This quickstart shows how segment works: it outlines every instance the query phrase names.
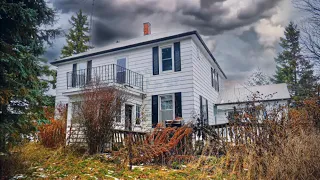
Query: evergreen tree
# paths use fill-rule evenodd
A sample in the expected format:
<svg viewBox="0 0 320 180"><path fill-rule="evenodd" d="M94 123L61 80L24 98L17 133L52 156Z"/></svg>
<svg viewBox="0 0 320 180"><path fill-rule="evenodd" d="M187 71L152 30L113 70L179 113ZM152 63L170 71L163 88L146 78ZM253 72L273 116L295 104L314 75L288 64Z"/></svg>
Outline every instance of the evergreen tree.
<svg viewBox="0 0 320 180"><path fill-rule="evenodd" d="M313 75L313 68L312 64L302 56L300 44L299 45L300 32L297 27L292 21L285 29L284 33L285 37L280 39L280 45L283 50L278 56L275 60L277 64L277 68L276 73L272 79L273 83L287 83L291 95L295 97L310 95L310 92L307 92L306 89L312 90L316 81Z"/></svg>
<svg viewBox="0 0 320 180"><path fill-rule="evenodd" d="M298 74L299 79L298 83L297 92L299 97L303 98L311 96L316 94L317 90L317 81L318 79L315 75L314 77L313 66L308 59L302 59L299 61Z"/></svg>
<svg viewBox="0 0 320 180"><path fill-rule="evenodd" d="M63 47L62 52L61 50L62 57L61 55L62 58L66 57L83 52L84 52L91 48L91 47L87 45L90 39L88 33L89 35L88 20L87 22L88 17L82 13L81 9L76 15L77 16L72 16L70 21L69 22L72 26L73 27L69 30L69 34L66 35L67 43L67 45Z"/></svg>
<svg viewBox="0 0 320 180"><path fill-rule="evenodd" d="M44 44L50 44L50 40L56 36L60 31L53 29L42 29L46 25L53 25L55 15L54 10L48 7L45 0L35 0L31 1L19 0L14 1L10 0L5 0L0 2L0 22L1 26L0 31L0 151L6 151L7 144L14 144L18 138L25 134L30 134L34 128L34 120L38 120L43 118L43 106L53 105L51 99L43 94L48 88L50 82L46 80L42 80L41 77L46 76L52 76L56 73L50 70L46 64L46 60L39 57L45 52Z"/></svg>

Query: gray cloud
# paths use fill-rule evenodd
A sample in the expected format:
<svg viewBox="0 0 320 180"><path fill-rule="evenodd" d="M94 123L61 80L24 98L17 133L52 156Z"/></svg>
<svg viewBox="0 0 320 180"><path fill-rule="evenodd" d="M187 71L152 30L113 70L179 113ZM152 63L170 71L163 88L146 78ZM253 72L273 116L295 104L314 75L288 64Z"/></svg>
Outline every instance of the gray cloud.
<svg viewBox="0 0 320 180"><path fill-rule="evenodd" d="M200 7L190 6L187 5L189 4L180 4L178 8L178 11L182 11L182 15L190 16L186 19L185 23L190 23L189 21L194 18L194 21L201 21L203 25L208 24L208 22L217 21L218 21L219 17L220 17L228 12L228 9L222 8L220 3L226 0L209 1L211 0L201 0L200 3Z"/></svg>
<svg viewBox="0 0 320 180"><path fill-rule="evenodd" d="M264 50L260 44L258 35L253 28L236 34L231 32L247 26L253 25L263 18L269 18L274 14L273 9L283 0L257 0L248 6L243 8L237 9L235 15L229 17L229 14L235 10L228 6L223 5L229 0L200 0L197 4L192 1L180 0L173 1L164 1L168 4L160 5L163 1L129 1L101 0L95 0L95 4L93 13L94 17L93 32L93 45L97 47L120 40L120 41L142 35L142 23L149 21L152 25L152 31L163 32L177 28L190 29L196 29L203 35L214 41L216 48L213 53L227 75L232 79L239 79L244 78L246 73L258 66L264 66L268 67L273 65L273 57L265 57ZM53 7L59 11L62 19L65 14L75 13L80 9L90 16L92 5L91 7L92 0L51 0ZM52 50L48 54L53 55Z"/></svg>
<svg viewBox="0 0 320 180"><path fill-rule="evenodd" d="M274 6L282 0L256 0L258 1L253 1L252 5L248 8L242 9L238 14L238 18L241 19L249 19L256 18L257 16L261 18L262 17L267 16L271 16L265 14L266 12L274 7L276 7Z"/></svg>
<svg viewBox="0 0 320 180"><path fill-rule="evenodd" d="M230 19L225 19L225 15L231 10L227 7L223 7L221 4L227 0L200 0L199 6L190 5L187 1L182 1L180 0L176 1L176 9L173 11L169 11L159 7L157 1L148 1L141 3L134 1L130 3L120 3L121 1L108 0L106 1L96 0L93 13L98 22L104 21L105 26L97 26L100 27L113 26L106 29L117 31L123 28L124 21L126 26L133 27L135 22L140 19L146 19L153 15L157 15L157 18L151 19L154 21L165 16L171 16L171 21L178 23L184 26L194 28L204 35L214 35L218 34L251 24L262 18L269 17L273 14L271 13L266 13L271 9L277 5L280 0L258 0L249 7L240 9L237 17ZM91 0L54 0L52 2L55 8L62 11L62 13L75 12L81 9L87 14L91 14ZM127 33L131 35L137 35L137 31L131 28L127 28L124 33ZM104 30L97 30L98 33ZM118 34L117 32L111 34Z"/></svg>

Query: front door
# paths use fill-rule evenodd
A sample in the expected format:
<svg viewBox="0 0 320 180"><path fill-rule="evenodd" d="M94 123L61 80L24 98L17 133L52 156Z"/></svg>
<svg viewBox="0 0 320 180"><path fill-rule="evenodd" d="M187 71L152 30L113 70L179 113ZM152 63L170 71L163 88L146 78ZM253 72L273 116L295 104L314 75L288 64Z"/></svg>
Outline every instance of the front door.
<svg viewBox="0 0 320 180"><path fill-rule="evenodd" d="M132 130L132 112L133 106L131 105L126 104L125 107L125 130L133 131Z"/></svg>
<svg viewBox="0 0 320 180"><path fill-rule="evenodd" d="M126 58L120 58L122 59L118 59L117 62L117 83L122 84L124 84L126 81Z"/></svg>

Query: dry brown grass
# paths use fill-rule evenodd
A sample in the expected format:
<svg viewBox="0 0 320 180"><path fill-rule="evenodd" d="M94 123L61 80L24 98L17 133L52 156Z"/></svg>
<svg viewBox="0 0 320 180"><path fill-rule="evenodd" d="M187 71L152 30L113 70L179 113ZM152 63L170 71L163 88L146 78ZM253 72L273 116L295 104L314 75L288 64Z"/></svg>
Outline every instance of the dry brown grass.
<svg viewBox="0 0 320 180"><path fill-rule="evenodd" d="M273 118L263 122L264 130L255 138L253 143L227 144L227 154L220 159L219 163L213 164L209 161L210 157L202 157L202 162L195 167L206 172L210 171L222 175L228 174L229 177L235 177L238 179L320 179L320 132L316 125L319 120L320 111L318 99L313 99L301 102L298 108L290 109L288 118L277 119ZM244 130L237 132L243 135L254 134L254 128L241 128ZM280 114L279 111L275 113ZM252 116L250 119L253 120Z"/></svg>
<svg viewBox="0 0 320 180"><path fill-rule="evenodd" d="M268 166L266 176L269 179L320 179L320 136L318 132L302 132L297 136L293 134L289 135L287 142L282 145L279 150L279 153L273 156L267 157Z"/></svg>

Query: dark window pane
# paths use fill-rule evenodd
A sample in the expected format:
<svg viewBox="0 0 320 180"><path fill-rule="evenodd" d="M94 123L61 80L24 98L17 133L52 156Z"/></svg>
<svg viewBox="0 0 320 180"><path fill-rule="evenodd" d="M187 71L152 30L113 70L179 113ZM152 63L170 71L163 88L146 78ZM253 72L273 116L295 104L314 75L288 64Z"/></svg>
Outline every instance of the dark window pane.
<svg viewBox="0 0 320 180"><path fill-rule="evenodd" d="M162 71L172 70L172 60L170 59L168 60L164 60L162 63Z"/></svg>
<svg viewBox="0 0 320 180"><path fill-rule="evenodd" d="M163 48L162 51L162 59L165 59L172 58L172 51L171 47L167 48Z"/></svg>
<svg viewBox="0 0 320 180"><path fill-rule="evenodd" d="M136 118L140 118L140 112L141 106L140 105L136 105Z"/></svg>

